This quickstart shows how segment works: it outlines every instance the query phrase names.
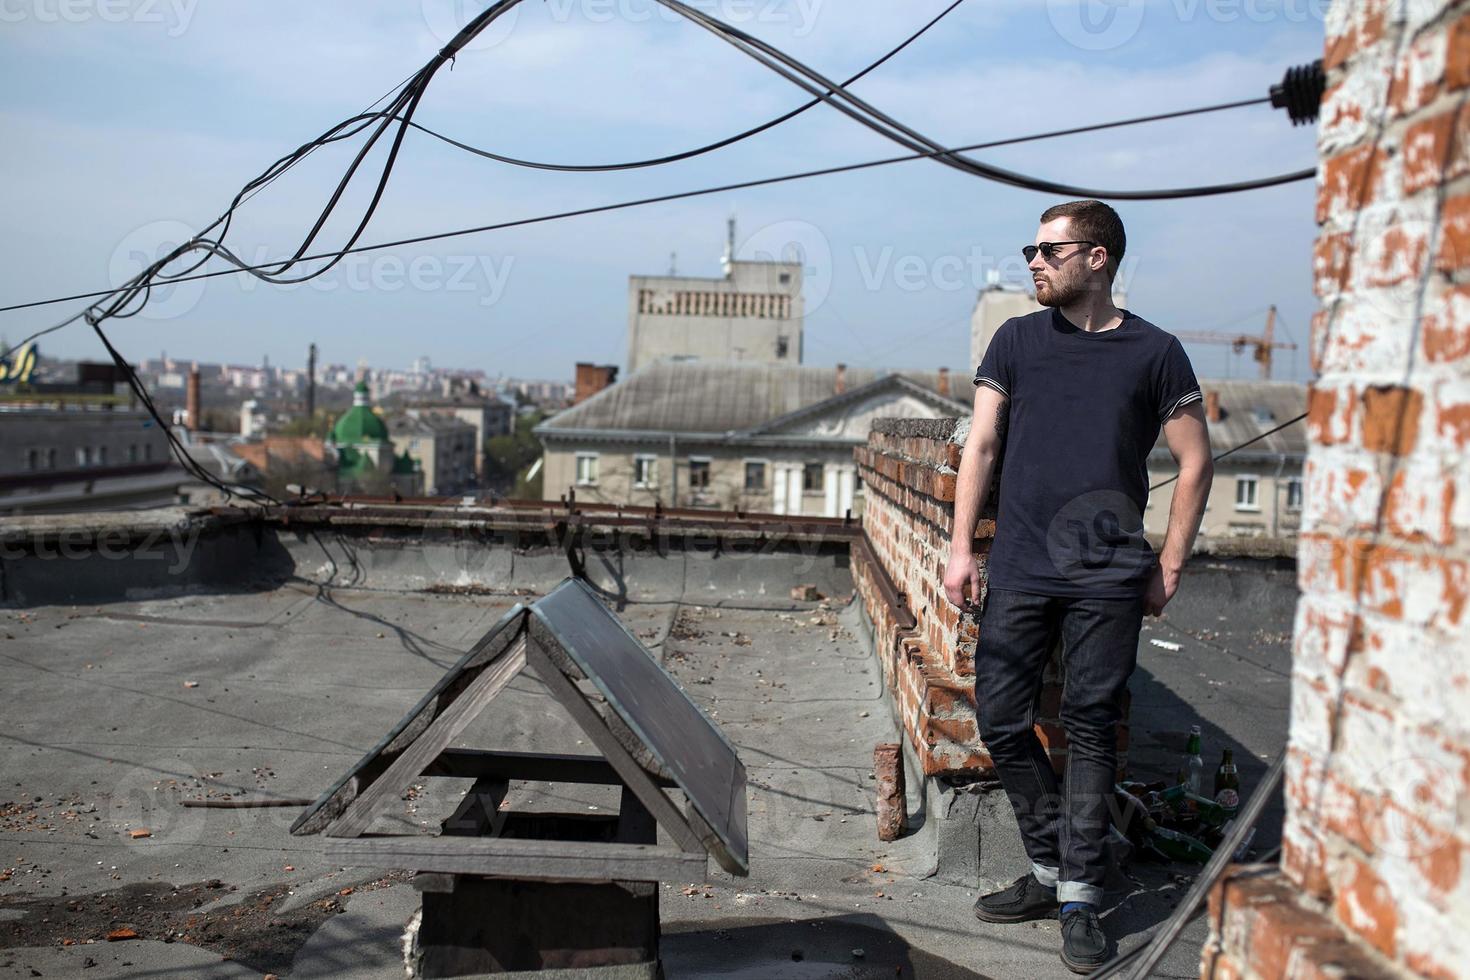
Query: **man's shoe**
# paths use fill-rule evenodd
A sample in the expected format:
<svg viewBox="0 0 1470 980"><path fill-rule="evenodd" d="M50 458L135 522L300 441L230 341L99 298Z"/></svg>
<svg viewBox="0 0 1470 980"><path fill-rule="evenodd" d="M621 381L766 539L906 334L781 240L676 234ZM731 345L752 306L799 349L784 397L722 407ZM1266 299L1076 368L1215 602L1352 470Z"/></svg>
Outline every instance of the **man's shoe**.
<svg viewBox="0 0 1470 980"><path fill-rule="evenodd" d="M1009 923L1038 919L1053 918L1057 915L1058 905L1056 890L1043 885L1029 872L1005 889L981 896L974 905L974 914L982 921L997 923Z"/></svg>
<svg viewBox="0 0 1470 980"><path fill-rule="evenodd" d="M1071 971L1081 974L1088 974L1107 961L1109 946L1108 940L1096 912L1090 906L1072 909L1061 916L1062 943L1061 960Z"/></svg>

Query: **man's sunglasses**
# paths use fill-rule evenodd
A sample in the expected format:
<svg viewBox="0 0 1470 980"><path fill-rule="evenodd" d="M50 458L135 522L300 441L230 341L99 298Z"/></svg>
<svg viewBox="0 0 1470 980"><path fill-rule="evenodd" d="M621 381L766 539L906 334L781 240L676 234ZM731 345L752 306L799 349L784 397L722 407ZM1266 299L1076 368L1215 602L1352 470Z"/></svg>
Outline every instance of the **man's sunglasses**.
<svg viewBox="0 0 1470 980"><path fill-rule="evenodd" d="M1050 242L1043 242L1036 245L1025 245L1021 251L1028 264L1033 261L1038 252L1046 259L1051 259L1058 248L1065 245L1076 244L1096 245L1095 241L1078 240L1074 241Z"/></svg>

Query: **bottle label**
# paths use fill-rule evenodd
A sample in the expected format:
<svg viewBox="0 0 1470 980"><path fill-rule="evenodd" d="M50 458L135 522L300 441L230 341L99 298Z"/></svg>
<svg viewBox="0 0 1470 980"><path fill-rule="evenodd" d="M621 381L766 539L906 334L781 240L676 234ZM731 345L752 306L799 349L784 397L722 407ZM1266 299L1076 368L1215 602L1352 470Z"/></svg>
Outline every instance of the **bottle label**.
<svg viewBox="0 0 1470 980"><path fill-rule="evenodd" d="M1216 796L1215 800L1220 806L1229 810L1234 810L1238 808L1239 804L1239 796L1237 790L1230 788L1223 788Z"/></svg>

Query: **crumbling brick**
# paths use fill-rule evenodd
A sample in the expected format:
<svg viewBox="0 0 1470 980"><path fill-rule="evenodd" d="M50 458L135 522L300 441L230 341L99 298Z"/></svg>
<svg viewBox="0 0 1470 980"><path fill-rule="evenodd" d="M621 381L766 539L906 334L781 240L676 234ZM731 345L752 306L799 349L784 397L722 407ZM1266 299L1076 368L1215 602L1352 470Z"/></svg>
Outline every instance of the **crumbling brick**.
<svg viewBox="0 0 1470 980"><path fill-rule="evenodd" d="M876 808L879 840L892 841L900 837L907 825L907 809L902 750L900 743L880 743L874 749L874 766L876 781Z"/></svg>

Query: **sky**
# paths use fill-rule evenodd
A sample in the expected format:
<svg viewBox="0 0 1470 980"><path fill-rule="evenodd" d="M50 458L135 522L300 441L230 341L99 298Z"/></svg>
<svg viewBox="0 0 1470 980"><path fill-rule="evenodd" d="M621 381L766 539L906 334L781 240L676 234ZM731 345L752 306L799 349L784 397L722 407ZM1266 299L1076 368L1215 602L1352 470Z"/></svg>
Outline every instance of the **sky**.
<svg viewBox="0 0 1470 980"><path fill-rule="evenodd" d="M125 356L303 364L312 341L324 362L406 368L416 358L508 377L570 379L576 361L625 364L629 274L718 275L727 217L735 215L739 258L799 254L806 267L805 363L903 370L967 364L970 316L989 268L1016 279L1040 212L1059 198L984 181L926 160L897 165L442 240L352 257L314 283L284 288L238 275L158 290L142 314L105 328ZM8 149L0 158L0 306L111 287L221 213L240 187L280 156L368 106L422 65L485 3L481 0L201 3L196 0L0 0L0 124ZM1324 0L966 0L915 43L853 86L854 93L927 136L953 146L1264 95L1289 67L1321 56ZM651 0L532 0L495 24L435 76L414 119L453 138L506 155L560 163L604 163L673 153L739 132L802 104L807 93ZM1129 233L1122 277L1131 310L1170 331L1260 332L1269 304L1302 350L1278 352L1276 378L1306 379L1315 185L1310 181L1241 194L1163 202L1115 202ZM904 150L823 105L759 136L686 162L624 173L570 174L509 167L411 132L363 244L902 154ZM983 161L1073 185L1121 190L1228 182L1309 168L1315 163L1314 126L1293 127L1283 111L1256 107L977 152ZM864 68L948 5L949 0L700 0L697 6L839 79ZM358 148L356 142L319 151L244 205L227 240L241 257L258 262L293 252ZM0 336L13 341L77 312L76 302L0 314ZM1188 346L1201 377L1255 376L1255 364L1224 346ZM40 341L46 355L106 359L98 338L81 322ZM341 243L366 204L372 181L358 180L319 242Z"/></svg>

